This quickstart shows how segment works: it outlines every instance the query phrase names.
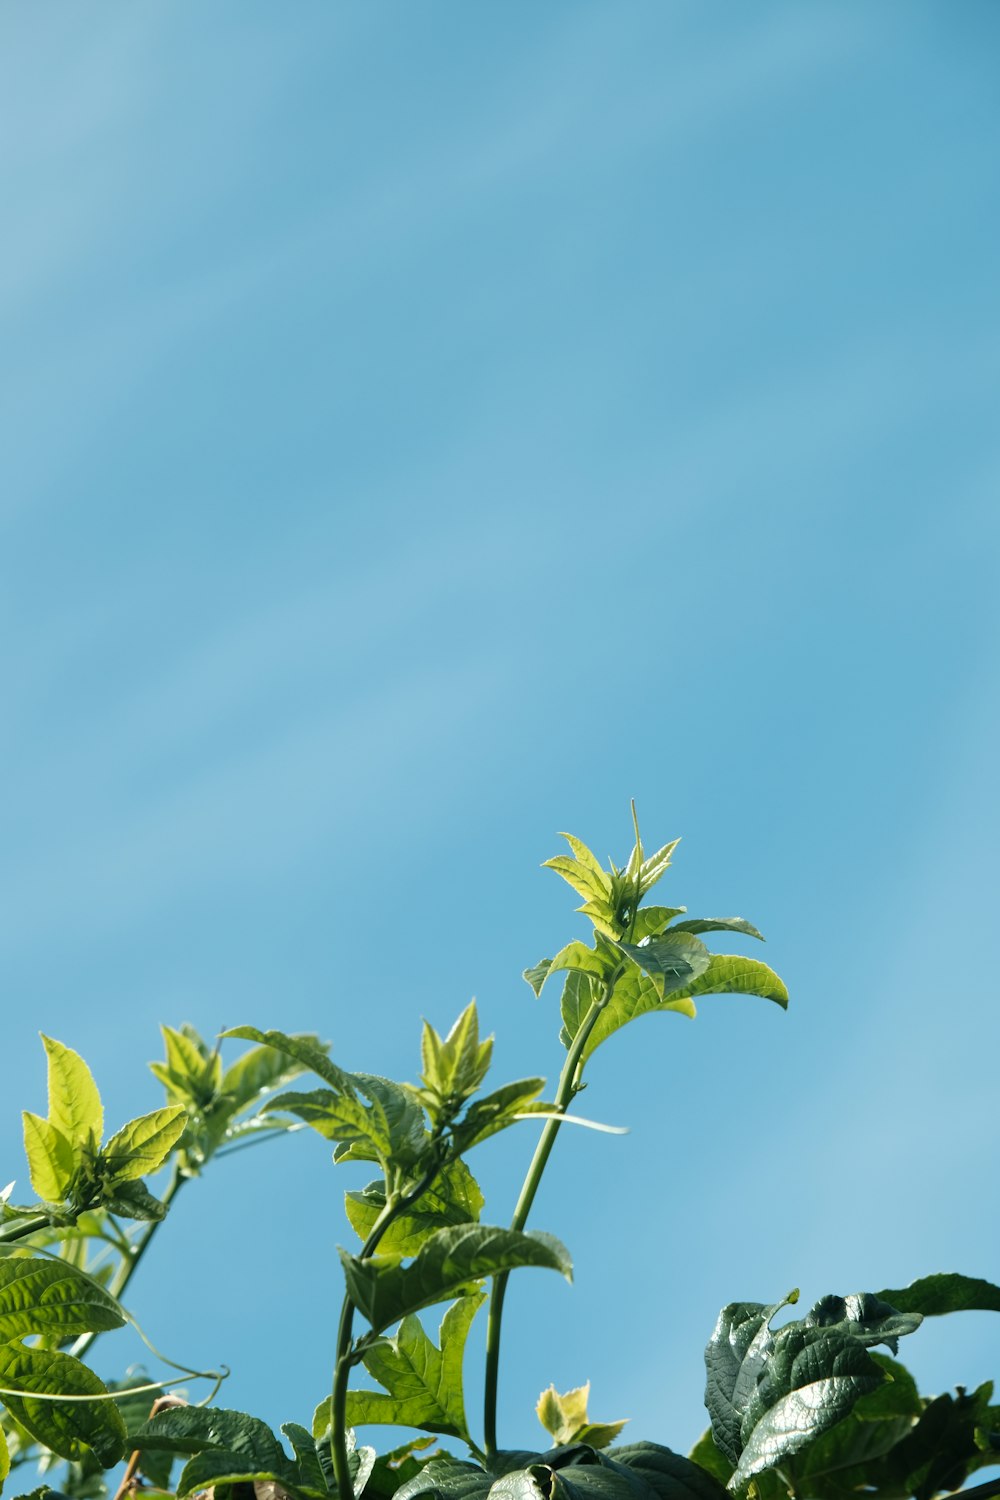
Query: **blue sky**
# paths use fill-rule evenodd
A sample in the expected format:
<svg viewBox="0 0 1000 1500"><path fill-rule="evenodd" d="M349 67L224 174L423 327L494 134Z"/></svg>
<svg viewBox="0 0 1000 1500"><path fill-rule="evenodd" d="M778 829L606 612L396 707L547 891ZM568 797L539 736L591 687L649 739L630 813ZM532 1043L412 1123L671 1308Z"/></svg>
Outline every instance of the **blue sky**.
<svg viewBox="0 0 1000 1500"><path fill-rule="evenodd" d="M560 881L538 868L565 827L620 861L628 852L632 795L649 842L685 837L663 893L701 914L743 913L763 927L794 1004L707 1000L698 1021L640 1021L595 1058L586 1110L632 1134L562 1140L534 1222L563 1236L577 1260L574 1291L529 1272L511 1286L500 1430L510 1446L534 1442L537 1392L591 1380L598 1417L633 1416L631 1433L686 1447L703 1427L701 1349L723 1302L892 1286L941 1268L1000 1278L997 1259L994 914L996 807L1000 112L994 62L1000 22L993 4L505 4L148 3L50 14L13 4L0 15L0 319L4 835L0 848L7 1177L23 1173L17 1110L43 1104L42 1028L89 1058L114 1119L153 1106L159 1022L319 1029L343 1065L413 1077L421 1014L444 1028L474 993L497 1042L497 1076L559 1071L554 1002L535 1002L519 971L585 929ZM184 1361L234 1367L224 1399L273 1420L304 1419L327 1387L341 1191L360 1184L303 1137L223 1165L187 1196L130 1296L153 1337ZM999 1374L988 1317L963 1315L910 1339L909 1360L929 1392ZM530 1130L482 1151L489 1218L507 1220L531 1143Z"/></svg>

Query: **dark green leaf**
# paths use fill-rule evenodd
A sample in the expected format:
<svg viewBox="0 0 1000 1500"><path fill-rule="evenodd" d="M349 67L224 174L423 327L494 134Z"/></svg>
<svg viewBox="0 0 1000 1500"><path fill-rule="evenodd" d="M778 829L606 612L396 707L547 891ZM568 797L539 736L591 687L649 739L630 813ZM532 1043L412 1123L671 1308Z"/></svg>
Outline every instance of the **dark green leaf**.
<svg viewBox="0 0 1000 1500"><path fill-rule="evenodd" d="M535 1266L555 1269L571 1280L571 1264L565 1248L552 1236L538 1232L525 1233L479 1225L462 1225L437 1231L424 1242L411 1263L404 1266L398 1257L375 1257L366 1261L340 1251L349 1295L377 1333L413 1312L467 1290L469 1283L522 1267Z"/></svg>
<svg viewBox="0 0 1000 1500"><path fill-rule="evenodd" d="M0 1346L0 1386L23 1392L21 1396L6 1395L3 1399L12 1417L41 1443L66 1460L81 1459L86 1447L90 1448L105 1468L118 1461L124 1450L126 1431L120 1412L111 1400L59 1401L33 1399L33 1395L107 1396L106 1388L93 1372L68 1354L11 1343Z"/></svg>
<svg viewBox="0 0 1000 1500"><path fill-rule="evenodd" d="M347 1399L347 1423L352 1426L371 1423L388 1423L420 1428L469 1440L464 1404L462 1373L464 1349L471 1322L486 1296L479 1293L461 1298L448 1309L440 1325L440 1347L435 1347L414 1315L405 1316L394 1339L379 1342L367 1350L362 1359L368 1372L385 1388L383 1392L349 1391Z"/></svg>
<svg viewBox="0 0 1000 1500"><path fill-rule="evenodd" d="M45 1335L56 1333L70 1336L88 1332L106 1331L123 1325L126 1320L116 1301L87 1276L82 1275L63 1260L7 1258L0 1259L0 1344L32 1334Z"/></svg>
<svg viewBox="0 0 1000 1500"><path fill-rule="evenodd" d="M696 981L709 968L710 954L697 937L671 929L661 935L649 938L638 944L619 942L614 946L655 981L660 997L669 996L675 991Z"/></svg>
<svg viewBox="0 0 1000 1500"><path fill-rule="evenodd" d="M386 1453L378 1455L374 1462L365 1492L366 1500L391 1500L402 1485L419 1475L422 1469L430 1462L441 1457L441 1450L429 1455L426 1450L434 1446L435 1440L431 1435L413 1439Z"/></svg>
<svg viewBox="0 0 1000 1500"><path fill-rule="evenodd" d="M919 1314L901 1313L869 1293L855 1296L822 1298L807 1315L772 1332L768 1324L781 1305L733 1304L722 1312L705 1354L708 1373L706 1396L716 1444L724 1456L737 1466L729 1487L739 1491L754 1476L788 1461L850 1415L860 1400L878 1389L890 1373L866 1352L873 1344L886 1343L894 1349L897 1338L918 1327Z"/></svg>
<svg viewBox="0 0 1000 1500"><path fill-rule="evenodd" d="M185 1406L168 1408L151 1418L131 1435L130 1441L135 1449L154 1447L163 1451L191 1455L211 1449L219 1449L251 1456L267 1468L288 1461L280 1443L264 1422L239 1411L207 1407Z"/></svg>
<svg viewBox="0 0 1000 1500"><path fill-rule="evenodd" d="M691 1450L689 1456L691 1460L720 1482L723 1486L727 1484L733 1472L734 1465L725 1456L717 1446L711 1428L708 1428Z"/></svg>
<svg viewBox="0 0 1000 1500"><path fill-rule="evenodd" d="M452 1225L478 1222L484 1199L481 1190L464 1162L457 1159L444 1168L430 1187L409 1210L391 1222L379 1244L380 1253L412 1256L433 1232ZM349 1192L344 1196L348 1219L362 1241L366 1241L385 1204L384 1182L371 1183L363 1192Z"/></svg>
<svg viewBox="0 0 1000 1500"><path fill-rule="evenodd" d="M161 1221L165 1216L167 1211L163 1203L152 1194L141 1181L125 1181L110 1184L102 1197L102 1207L118 1216L140 1221Z"/></svg>
<svg viewBox="0 0 1000 1500"><path fill-rule="evenodd" d="M719 931L726 931L744 934L764 942L763 936L755 926L745 919L738 917L712 919L690 919L675 923L671 930L675 932L685 932L696 934Z"/></svg>
<svg viewBox="0 0 1000 1500"><path fill-rule="evenodd" d="M880 1298L901 1311L919 1313L925 1316L937 1316L956 1311L987 1310L1000 1312L1000 1287L988 1281L955 1273L937 1273L919 1279L905 1288L884 1290L878 1294Z"/></svg>
<svg viewBox="0 0 1000 1500"><path fill-rule="evenodd" d="M647 1442L638 1442L613 1448L606 1457L642 1480L659 1500L723 1500L725 1492L712 1475L701 1466L663 1446Z"/></svg>

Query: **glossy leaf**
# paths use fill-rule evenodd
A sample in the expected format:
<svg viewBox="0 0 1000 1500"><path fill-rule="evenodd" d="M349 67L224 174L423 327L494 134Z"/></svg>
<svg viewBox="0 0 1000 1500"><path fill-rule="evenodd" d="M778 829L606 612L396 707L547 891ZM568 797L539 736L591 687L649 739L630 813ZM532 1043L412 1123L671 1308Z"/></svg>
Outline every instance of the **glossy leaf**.
<svg viewBox="0 0 1000 1500"><path fill-rule="evenodd" d="M352 1426L371 1423L388 1423L415 1427L469 1441L464 1402L462 1372L465 1343L474 1316L485 1299L484 1292L462 1297L446 1311L439 1330L440 1347L435 1346L413 1314L404 1318L395 1337L375 1344L362 1357L367 1371L385 1388L382 1392L358 1390L348 1392L346 1421Z"/></svg>
<svg viewBox="0 0 1000 1500"><path fill-rule="evenodd" d="M78 1396L107 1396L106 1388L94 1373L79 1361L61 1352L29 1347L17 1342L0 1345L0 1386L24 1392L20 1396L4 1395L3 1400L13 1418L38 1441L64 1459L81 1459L85 1447L89 1447L105 1468L118 1461L124 1450L126 1433L123 1418L111 1400L75 1401L32 1400L33 1393Z"/></svg>
<svg viewBox="0 0 1000 1500"><path fill-rule="evenodd" d="M558 1270L570 1281L573 1273L567 1251L555 1237L539 1232L524 1233L481 1225L463 1225L438 1231L425 1241L410 1264L402 1265L397 1257L376 1257L366 1261L340 1251L349 1295L377 1333L409 1314L466 1290L471 1282L522 1267L534 1266Z"/></svg>
<svg viewBox="0 0 1000 1500"><path fill-rule="evenodd" d="M43 1035L42 1039L48 1058L48 1120L74 1147L99 1146L103 1131L103 1111L97 1086L87 1065L77 1053L56 1040Z"/></svg>
<svg viewBox="0 0 1000 1500"><path fill-rule="evenodd" d="M465 1163L458 1158L444 1169L410 1209L391 1222L379 1244L380 1253L412 1256L430 1235L444 1227L478 1222L483 1205L483 1194ZM385 1205L384 1182L370 1183L363 1192L348 1192L345 1196L345 1206L349 1221L361 1240L366 1241Z"/></svg>
<svg viewBox="0 0 1000 1500"><path fill-rule="evenodd" d="M155 1110L128 1123L112 1136L100 1155L112 1178L118 1181L131 1181L154 1173L162 1167L185 1130L188 1118L186 1110L180 1104Z"/></svg>
<svg viewBox="0 0 1000 1500"><path fill-rule="evenodd" d="M734 1304L723 1310L705 1354L708 1377L706 1396L717 1446L736 1467L729 1487L740 1491L753 1476L787 1461L850 1415L859 1400L875 1391L887 1378L887 1371L868 1355L869 1346L884 1342L894 1349L897 1338L917 1328L920 1315L900 1312L870 1294L822 1298L807 1315L772 1332L768 1324L781 1305Z"/></svg>
<svg viewBox="0 0 1000 1500"><path fill-rule="evenodd" d="M32 1186L42 1200L52 1203L59 1202L65 1197L76 1168L76 1160L73 1145L60 1131L47 1120L27 1111L22 1111L24 1143Z"/></svg>
<svg viewBox="0 0 1000 1500"><path fill-rule="evenodd" d="M937 1273L919 1279L905 1288L884 1290L877 1296L901 1311L918 1313L924 1316L938 1316L953 1312L987 1310L1000 1312L1000 1287L988 1281L955 1273Z"/></svg>
<svg viewBox="0 0 1000 1500"><path fill-rule="evenodd" d="M539 1453L495 1454L488 1472L473 1465L437 1461L427 1465L422 1472L399 1489L396 1500L416 1500L423 1495L437 1496L444 1500L547 1500L726 1500L726 1492L714 1477L697 1464L663 1446L651 1443L638 1443L603 1452L579 1443Z"/></svg>
<svg viewBox="0 0 1000 1500"><path fill-rule="evenodd" d="M116 1301L92 1280L61 1260L5 1257L0 1260L0 1344L31 1335L75 1335L92 1331L105 1331L122 1326L126 1320Z"/></svg>

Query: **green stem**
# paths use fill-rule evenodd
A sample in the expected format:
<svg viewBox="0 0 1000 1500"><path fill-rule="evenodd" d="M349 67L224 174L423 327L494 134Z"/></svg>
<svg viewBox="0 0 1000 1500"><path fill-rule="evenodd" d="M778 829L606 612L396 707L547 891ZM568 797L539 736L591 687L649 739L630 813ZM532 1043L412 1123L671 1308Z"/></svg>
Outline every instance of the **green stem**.
<svg viewBox="0 0 1000 1500"><path fill-rule="evenodd" d="M349 1376L353 1362L353 1322L355 1306L349 1295L345 1294L339 1319L331 1400L331 1452L338 1493L341 1500L353 1500L354 1492L346 1440L346 1412ZM443 1164L436 1161L413 1189L397 1198L387 1194L387 1200L360 1252L360 1259L366 1259L374 1254L382 1238L394 1220L401 1216L429 1187L439 1173Z"/></svg>
<svg viewBox="0 0 1000 1500"><path fill-rule="evenodd" d="M484 1421L484 1441L487 1454L497 1452L497 1426L496 1422L500 1343L503 1307L509 1271L494 1278L489 1307L486 1340ZM555 1108L563 1114L580 1086L586 1044L598 1017L608 1002L621 971L620 967L606 980L600 997L592 1003L568 1052L560 1077L555 1103ZM549 1119L542 1131L518 1198L510 1226L515 1231L523 1230L533 1204L544 1171L562 1123L560 1119Z"/></svg>
<svg viewBox="0 0 1000 1500"><path fill-rule="evenodd" d="M131 1245L127 1257L122 1251L122 1262L116 1276L108 1288L109 1294L117 1300L121 1298L147 1250L156 1232L165 1220L161 1219L150 1222L137 1240ZM179 1165L175 1165L171 1180L162 1197L164 1208L168 1210L181 1186L188 1179ZM69 1352L76 1358L82 1358L100 1335L100 1331L82 1334L72 1346Z"/></svg>
<svg viewBox="0 0 1000 1500"><path fill-rule="evenodd" d="M35 1215L6 1231L0 1231L0 1243L13 1243L34 1233L41 1229L51 1227L51 1222L47 1215Z"/></svg>

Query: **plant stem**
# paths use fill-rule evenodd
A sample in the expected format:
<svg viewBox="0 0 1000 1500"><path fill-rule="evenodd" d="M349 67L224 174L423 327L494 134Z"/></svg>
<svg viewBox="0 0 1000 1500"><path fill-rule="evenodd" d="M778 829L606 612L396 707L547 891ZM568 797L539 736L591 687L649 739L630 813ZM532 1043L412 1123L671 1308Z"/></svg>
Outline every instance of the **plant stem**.
<svg viewBox="0 0 1000 1500"><path fill-rule="evenodd" d="M509 1271L494 1278L488 1313L486 1344L484 1419L484 1441L487 1455L497 1450L496 1418L501 1327L504 1300ZM584 1064L583 1055L594 1024L607 1003L622 971L620 967L606 980L598 1000L593 1001L569 1050L560 1077L554 1106L563 1114L579 1088ZM542 1131L518 1198L510 1226L512 1230L523 1231L544 1171L562 1123L560 1119L549 1119Z"/></svg>
<svg viewBox="0 0 1000 1500"><path fill-rule="evenodd" d="M165 1220L161 1219L150 1222L141 1235L131 1247L127 1256L122 1252L122 1261L117 1275L107 1290L114 1299L120 1299L139 1265L155 1233ZM188 1180L179 1165L175 1165L171 1180L161 1199L165 1209L169 1208L183 1183ZM81 1359L100 1335L99 1331L82 1334L71 1347L70 1354Z"/></svg>
<svg viewBox="0 0 1000 1500"><path fill-rule="evenodd" d="M340 1500L353 1500L354 1492L346 1440L346 1408L352 1357L353 1322L355 1306L349 1295L345 1294L339 1319L331 1400L331 1453ZM412 1190L397 1197L387 1194L387 1200L360 1252L360 1259L366 1259L374 1254L383 1236L394 1220L407 1210L427 1189L438 1175L443 1163L436 1160Z"/></svg>
<svg viewBox="0 0 1000 1500"><path fill-rule="evenodd" d="M50 1219L45 1215L36 1215L8 1231L0 1231L0 1243L13 1243L34 1233L41 1229L50 1227Z"/></svg>

